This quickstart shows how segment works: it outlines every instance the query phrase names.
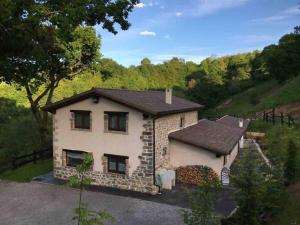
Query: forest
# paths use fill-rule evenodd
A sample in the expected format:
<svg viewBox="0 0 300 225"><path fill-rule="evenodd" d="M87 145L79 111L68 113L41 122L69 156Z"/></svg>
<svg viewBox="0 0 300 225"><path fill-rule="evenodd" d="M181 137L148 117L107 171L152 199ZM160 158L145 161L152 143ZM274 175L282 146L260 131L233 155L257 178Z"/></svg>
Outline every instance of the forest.
<svg viewBox="0 0 300 225"><path fill-rule="evenodd" d="M94 48L89 50L88 54L93 55L91 65L75 72L62 70L61 76L52 82L53 76L32 76L28 79L17 79L11 76L3 77L0 86L0 162L6 162L13 157L32 151L51 144L51 118L42 111L42 107L48 103L53 102L94 87L135 89L140 90L163 90L167 87L172 87L176 95L204 104L207 109L213 108L228 97L246 90L268 80L275 80L281 84L300 74L300 29L296 27L294 31L283 36L277 44L266 46L263 50L219 57L209 57L198 64L175 57L160 64L153 64L148 58L144 58L139 65L135 66L124 67L111 59L103 57L99 51L101 43L100 39L92 28L77 29L74 35L78 40L70 44L74 47L90 45ZM251 98L254 104L260 97L254 94Z"/></svg>

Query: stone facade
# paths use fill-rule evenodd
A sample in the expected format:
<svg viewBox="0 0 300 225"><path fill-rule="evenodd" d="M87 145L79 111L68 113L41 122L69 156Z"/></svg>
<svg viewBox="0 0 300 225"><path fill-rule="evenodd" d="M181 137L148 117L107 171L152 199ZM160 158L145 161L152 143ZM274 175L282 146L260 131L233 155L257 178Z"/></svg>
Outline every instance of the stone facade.
<svg viewBox="0 0 300 225"><path fill-rule="evenodd" d="M173 131L197 123L197 111L169 115L158 118L149 117L138 111L111 101L106 99L100 99L98 104L93 103L92 99L88 99L57 110L53 118L53 147L54 177L65 180L76 173L75 168L66 166L66 154L64 150L82 151L93 155L94 161L93 169L89 172L89 176L94 180L92 184L154 194L158 193L158 188L155 184L154 177L154 169L164 167L168 167L170 158L168 134ZM127 117L126 132L121 133L107 132L107 119L105 115L106 111L128 112ZM79 130L74 130L70 124L73 110L90 110L93 123L92 128L87 132ZM125 162L126 166L126 170L125 174L121 174L108 172L108 159L105 154L119 155L128 157ZM155 135L153 128L155 123ZM154 163L154 152L155 154L155 166Z"/></svg>
<svg viewBox="0 0 300 225"><path fill-rule="evenodd" d="M127 159L126 161L126 174L120 174L107 172L108 162L107 157L103 156L102 157L103 172L93 170L88 172L88 176L92 178L94 185L98 185L129 190L137 191L147 193L156 194L158 191L158 187L154 185L153 166L153 119L145 119L143 126L144 129L140 137L143 143L143 149L142 153L139 157L140 161L140 165L134 170L130 176L128 172L130 166ZM66 157L64 153L58 155L58 151L63 151L55 145L56 136L58 128L56 124L56 120L54 118L54 130L53 134L54 140L54 154L53 158L54 162L54 177L60 179L67 180L71 176L75 174L76 172L75 168L66 166ZM60 155L63 158L59 159Z"/></svg>
<svg viewBox="0 0 300 225"><path fill-rule="evenodd" d="M168 135L170 132L175 131L194 124L197 123L198 119L198 112L196 111L191 111L193 112L188 112L184 113L168 115L168 116L161 117L155 120L155 152L156 150L155 159L155 165L156 169L161 168L168 168L170 164L170 160L169 143ZM184 126L183 127L179 126L181 125L182 117L184 122Z"/></svg>

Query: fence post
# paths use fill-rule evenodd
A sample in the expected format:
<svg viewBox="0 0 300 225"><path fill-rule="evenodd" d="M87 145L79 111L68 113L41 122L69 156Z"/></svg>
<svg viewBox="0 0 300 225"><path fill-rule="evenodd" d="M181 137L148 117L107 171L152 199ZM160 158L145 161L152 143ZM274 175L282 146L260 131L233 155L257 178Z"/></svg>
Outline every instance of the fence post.
<svg viewBox="0 0 300 225"><path fill-rule="evenodd" d="M291 127L291 117L292 116L288 115L288 126Z"/></svg>
<svg viewBox="0 0 300 225"><path fill-rule="evenodd" d="M33 153L33 161L35 165L37 161L37 154L35 150Z"/></svg>
<svg viewBox="0 0 300 225"><path fill-rule="evenodd" d="M275 107L274 109L273 107L272 114L273 125L275 125Z"/></svg>
<svg viewBox="0 0 300 225"><path fill-rule="evenodd" d="M268 120L269 116L267 112L266 117L266 121L268 124Z"/></svg>
<svg viewBox="0 0 300 225"><path fill-rule="evenodd" d="M284 123L284 119L283 112L281 112L281 122L282 126Z"/></svg>
<svg viewBox="0 0 300 225"><path fill-rule="evenodd" d="M266 112L264 110L263 115L263 121L267 120L266 119Z"/></svg>

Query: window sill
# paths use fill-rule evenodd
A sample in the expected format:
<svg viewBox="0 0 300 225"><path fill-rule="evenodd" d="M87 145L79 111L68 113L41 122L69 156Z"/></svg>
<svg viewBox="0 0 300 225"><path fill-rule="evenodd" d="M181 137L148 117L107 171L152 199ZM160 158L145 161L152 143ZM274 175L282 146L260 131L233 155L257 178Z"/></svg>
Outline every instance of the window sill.
<svg viewBox="0 0 300 225"><path fill-rule="evenodd" d="M109 130L105 130L104 133L108 133L119 134L128 135L128 131L121 131Z"/></svg>
<svg viewBox="0 0 300 225"><path fill-rule="evenodd" d="M124 179L129 177L125 174L112 172L108 172L105 174L109 175L116 176L120 178L124 178Z"/></svg>
<svg viewBox="0 0 300 225"><path fill-rule="evenodd" d="M92 132L92 129L76 128L71 128L71 130L76 131L81 131Z"/></svg>

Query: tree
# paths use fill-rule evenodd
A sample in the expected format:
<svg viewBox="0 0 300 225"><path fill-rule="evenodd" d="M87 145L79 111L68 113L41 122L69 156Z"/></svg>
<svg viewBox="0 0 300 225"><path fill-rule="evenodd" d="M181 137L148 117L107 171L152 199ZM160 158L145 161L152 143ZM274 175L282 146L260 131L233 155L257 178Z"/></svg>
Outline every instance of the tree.
<svg viewBox="0 0 300 225"><path fill-rule="evenodd" d="M298 152L297 146L293 140L291 139L288 144L287 152L287 156L285 164L285 172L284 170L285 177L288 183L289 184L293 182L296 176L296 172L297 162L296 158L297 156L297 150Z"/></svg>
<svg viewBox="0 0 300 225"><path fill-rule="evenodd" d="M279 41L278 45L272 45L265 47L262 53L264 56L267 68L270 74L276 78L279 82L283 82L291 78L299 75L300 73L300 34L295 33L291 33L283 36Z"/></svg>
<svg viewBox="0 0 300 225"><path fill-rule="evenodd" d="M119 0L115 1L111 0L103 1L97 0L66 1L68 0L54 1L47 0L27 1L23 0L17 1L3 0L0 4L0 48L1 52L0 59L0 80L26 90L28 100L29 100L32 112L38 124L42 143L46 143L48 126L48 114L41 111L41 105L50 103L55 89L62 79L71 79L76 75L87 69L92 67L97 61L99 57L99 49L100 41L95 32L92 26L99 24L105 29L115 34L117 33L115 24L119 24L123 30L128 29L130 25L127 19L134 6L140 0Z"/></svg>
<svg viewBox="0 0 300 225"><path fill-rule="evenodd" d="M188 225L217 225L221 223L214 213L214 198L215 194L219 188L219 182L215 179L209 178L209 172L207 167L204 171L204 178L203 183L199 185L195 191L189 194L190 203L191 207L191 211L187 210L183 210L183 215L184 223Z"/></svg>
<svg viewBox="0 0 300 225"><path fill-rule="evenodd" d="M264 177L260 170L261 166L258 159L256 150L254 147L249 149L245 149L240 160L238 164L238 175L232 177L233 184L236 189L235 197L238 207L238 209L235 216L236 216L237 224L250 225L257 225L261 223L260 215L262 211L263 205L262 199L264 188L263 184L264 182Z"/></svg>
<svg viewBox="0 0 300 225"><path fill-rule="evenodd" d="M79 187L79 197L78 208L75 209L75 215L74 219L78 221L78 225L104 225L103 220L113 220L113 218L108 212L100 211L99 212L92 210L89 209L87 204L83 203L82 196L84 188L85 185L89 185L92 183L92 179L90 179L87 175L89 171L90 171L93 164L93 159L91 154L85 154L84 159L82 163L76 167L76 170L77 174L69 178L69 181L67 185L69 187Z"/></svg>
<svg viewBox="0 0 300 225"><path fill-rule="evenodd" d="M147 65L151 64L151 62L149 58L145 58L141 60L141 65Z"/></svg>

